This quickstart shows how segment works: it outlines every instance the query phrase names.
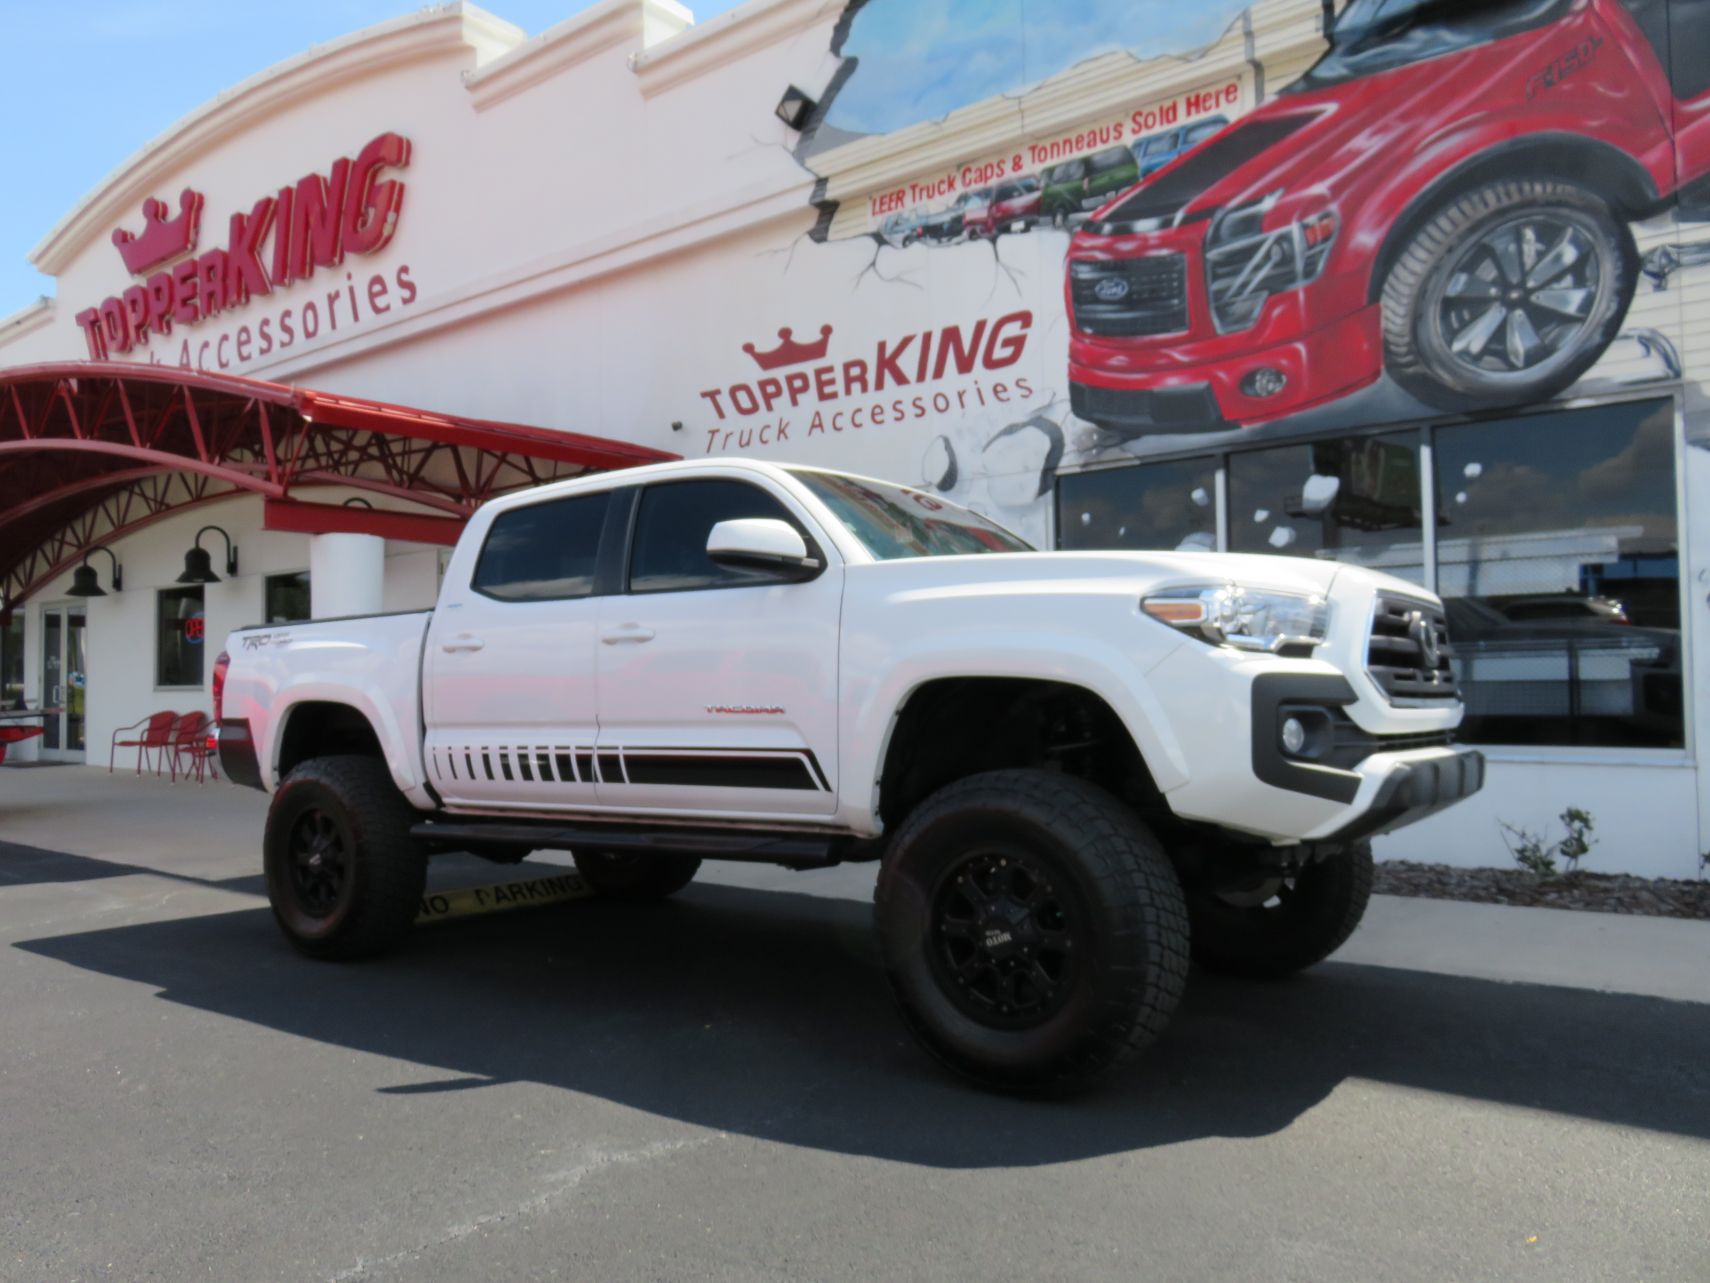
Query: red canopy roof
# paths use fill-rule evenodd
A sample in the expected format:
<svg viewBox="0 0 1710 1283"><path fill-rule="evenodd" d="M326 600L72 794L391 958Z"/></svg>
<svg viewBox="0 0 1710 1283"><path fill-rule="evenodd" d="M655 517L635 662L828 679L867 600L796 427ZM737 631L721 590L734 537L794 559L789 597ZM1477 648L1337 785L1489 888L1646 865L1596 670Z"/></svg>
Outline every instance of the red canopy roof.
<svg viewBox="0 0 1710 1283"><path fill-rule="evenodd" d="M675 455L617 441L536 427L468 418L240 377L141 364L72 362L0 369L0 597L8 610L72 567L95 545L116 540L177 511L249 491L283 502L306 487L340 485L415 504L460 521L494 494L574 475L673 459ZM424 526L418 514L401 514L397 537ZM381 534L388 513L366 519Z"/></svg>

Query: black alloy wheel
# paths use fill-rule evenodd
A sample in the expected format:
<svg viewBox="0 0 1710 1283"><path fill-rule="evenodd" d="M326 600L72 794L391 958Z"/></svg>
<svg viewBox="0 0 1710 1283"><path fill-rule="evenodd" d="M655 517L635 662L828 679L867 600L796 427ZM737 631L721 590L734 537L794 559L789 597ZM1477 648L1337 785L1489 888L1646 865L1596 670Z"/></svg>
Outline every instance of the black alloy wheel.
<svg viewBox="0 0 1710 1283"><path fill-rule="evenodd" d="M269 900L276 922L294 948L314 958L342 960L377 955L402 942L418 913L426 875L426 852L410 833L418 814L396 787L383 760L343 755L313 759L295 766L272 797L264 837L264 867Z"/></svg>
<svg viewBox="0 0 1710 1283"><path fill-rule="evenodd" d="M975 852L945 875L934 897L932 965L942 987L957 1010L993 1028L1023 1029L1047 1022L1065 1003L1074 983L1076 910L1045 868L1016 849Z"/></svg>
<svg viewBox="0 0 1710 1283"><path fill-rule="evenodd" d="M1084 780L1049 770L1013 769L976 774L945 786L916 806L897 829L884 858L875 889L875 915L882 959L905 1022L928 1052L957 1073L999 1090L1054 1094L1077 1090L1163 1033L1179 1001L1188 967L1188 925L1180 884L1166 854L1138 815L1121 800Z"/></svg>
<svg viewBox="0 0 1710 1283"><path fill-rule="evenodd" d="M320 809L311 807L301 813L292 827L288 842L289 886L297 907L305 916L314 919L328 919L338 908L350 886L350 842L333 816Z"/></svg>

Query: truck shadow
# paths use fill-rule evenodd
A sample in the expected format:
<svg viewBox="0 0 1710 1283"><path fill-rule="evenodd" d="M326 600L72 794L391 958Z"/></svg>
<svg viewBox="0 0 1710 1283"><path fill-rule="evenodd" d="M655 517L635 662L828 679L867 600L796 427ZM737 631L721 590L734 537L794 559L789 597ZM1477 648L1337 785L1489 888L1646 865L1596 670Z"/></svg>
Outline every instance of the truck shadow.
<svg viewBox="0 0 1710 1283"><path fill-rule="evenodd" d="M38 939L16 947L79 968L153 986L165 1000L336 1046L444 1069L445 1079L380 1090L412 1095L475 1090L492 1083L527 1080L572 1089L696 1125L814 1148L950 1168L1054 1163L1213 1136L1248 1137L1277 1133L1351 1077L1710 1139L1710 1007L1657 999L1331 963L1291 982L1251 985L1195 974L1177 1022L1161 1043L1082 1099L1048 1103L989 1096L946 1077L917 1050L898 1022L870 946L868 906L857 901L699 885L667 905L635 907L596 902L421 928L400 955L342 967L308 962L289 952L263 908Z"/></svg>

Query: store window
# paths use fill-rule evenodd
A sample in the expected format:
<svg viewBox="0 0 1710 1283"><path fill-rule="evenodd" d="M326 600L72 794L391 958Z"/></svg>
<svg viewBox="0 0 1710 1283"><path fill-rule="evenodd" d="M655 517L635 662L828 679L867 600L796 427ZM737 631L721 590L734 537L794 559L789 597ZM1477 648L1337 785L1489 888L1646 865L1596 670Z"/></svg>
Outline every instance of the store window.
<svg viewBox="0 0 1710 1283"><path fill-rule="evenodd" d="M157 687L177 687L200 688L204 683L205 622L203 587L199 586L163 588L157 592L156 683Z"/></svg>
<svg viewBox="0 0 1710 1283"><path fill-rule="evenodd" d="M1471 742L1536 745L1680 747L1684 742L1678 538L1672 402L1650 401L1440 428L1435 433L1438 589L1445 600L1468 714L1461 735Z"/></svg>
<svg viewBox="0 0 1710 1283"><path fill-rule="evenodd" d="M1216 459L1211 457L1171 461L1064 476L1059 491L1060 548L1077 550L1110 549L1210 551L1216 549Z"/></svg>
<svg viewBox="0 0 1710 1283"><path fill-rule="evenodd" d="M504 601L535 601L573 599L593 594L602 529L611 498L608 491L535 504L505 512L495 519L482 549L472 585L477 592Z"/></svg>
<svg viewBox="0 0 1710 1283"><path fill-rule="evenodd" d="M1370 436L1355 436L1231 455L1229 465L1230 546L1232 551L1309 556L1347 561L1425 584L1417 431Z"/></svg>
<svg viewBox="0 0 1710 1283"><path fill-rule="evenodd" d="M1470 743L1524 747L1680 748L1684 743L1679 550L1673 401L1653 400L1230 452L1225 458L1229 547L1235 551L1319 557L1351 562L1433 587L1445 600L1467 714L1459 736ZM1059 546L1066 549L1211 547L1218 516L1212 501L1213 459L1192 458L1065 476L1058 481ZM1425 523L1421 446L1431 445L1435 519ZM1434 553L1435 583L1425 571Z"/></svg>
<svg viewBox="0 0 1710 1283"><path fill-rule="evenodd" d="M307 571L267 576L264 582L264 623L275 624L301 621L311 619L310 575Z"/></svg>

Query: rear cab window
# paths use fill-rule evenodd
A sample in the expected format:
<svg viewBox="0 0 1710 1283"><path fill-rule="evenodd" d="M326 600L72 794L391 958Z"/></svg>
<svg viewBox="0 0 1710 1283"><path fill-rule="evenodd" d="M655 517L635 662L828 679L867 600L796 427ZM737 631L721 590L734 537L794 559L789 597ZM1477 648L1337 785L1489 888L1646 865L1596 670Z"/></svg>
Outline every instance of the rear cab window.
<svg viewBox="0 0 1710 1283"><path fill-rule="evenodd" d="M500 601L523 602L572 599L594 595L602 531L612 499L611 491L590 494L578 495L508 510L496 517L488 531L470 585L475 592Z"/></svg>

